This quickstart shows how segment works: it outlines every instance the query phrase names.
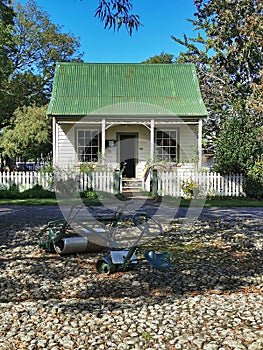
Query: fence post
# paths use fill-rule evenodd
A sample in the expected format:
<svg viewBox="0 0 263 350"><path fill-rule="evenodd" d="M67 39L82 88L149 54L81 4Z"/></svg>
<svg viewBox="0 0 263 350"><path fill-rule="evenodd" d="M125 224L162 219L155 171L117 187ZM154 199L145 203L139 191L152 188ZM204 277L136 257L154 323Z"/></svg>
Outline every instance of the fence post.
<svg viewBox="0 0 263 350"><path fill-rule="evenodd" d="M114 172L114 185L113 183L114 194L116 195L120 194L120 171L119 169L115 169Z"/></svg>
<svg viewBox="0 0 263 350"><path fill-rule="evenodd" d="M156 196L157 194L157 190L158 190L157 186L158 182L157 173L157 169L153 169L152 172L152 196Z"/></svg>

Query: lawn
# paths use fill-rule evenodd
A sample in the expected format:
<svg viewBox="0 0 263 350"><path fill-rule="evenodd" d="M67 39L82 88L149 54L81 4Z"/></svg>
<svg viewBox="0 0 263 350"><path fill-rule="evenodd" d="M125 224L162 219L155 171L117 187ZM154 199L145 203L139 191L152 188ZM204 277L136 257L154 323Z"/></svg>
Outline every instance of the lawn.
<svg viewBox="0 0 263 350"><path fill-rule="evenodd" d="M204 204L203 201L197 200L192 200L178 199L170 197L166 197L164 198L160 197L154 201L162 202L162 200L166 204L170 204L172 205L177 204L183 207L190 207L188 206L195 207L193 206L199 207L204 205L206 207L263 207L263 201L245 199L241 198L219 199L207 199ZM0 205L57 205L58 203L56 199L48 198L31 198L29 199L0 199ZM93 198L87 198L82 201L87 205L97 206L101 204L100 200ZM105 199L107 201L111 199Z"/></svg>
<svg viewBox="0 0 263 350"><path fill-rule="evenodd" d="M235 199L231 198L229 199L223 198L225 199L207 199L205 202L204 206L207 207L263 207L263 201L244 199L238 199L240 198ZM202 204L204 203L199 200L192 200L192 201L181 199L180 206L184 207L188 207L191 203L191 206L197 206L204 205Z"/></svg>

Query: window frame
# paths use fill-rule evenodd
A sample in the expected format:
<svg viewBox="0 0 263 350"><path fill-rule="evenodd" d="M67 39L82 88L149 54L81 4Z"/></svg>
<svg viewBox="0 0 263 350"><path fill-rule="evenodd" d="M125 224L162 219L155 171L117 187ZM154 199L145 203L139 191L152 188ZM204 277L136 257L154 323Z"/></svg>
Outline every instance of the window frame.
<svg viewBox="0 0 263 350"><path fill-rule="evenodd" d="M159 128L155 130L155 150L156 158L160 161L165 161L169 163L178 163L179 161L179 128L174 128L170 129L166 128ZM165 134L169 136L169 137L161 137L157 135L159 132L164 134L162 136ZM171 145L167 144L171 140L175 140L175 145ZM162 140L163 146L159 144L160 140ZM175 132L175 137L170 135ZM172 149L174 149L174 152L171 152ZM168 147L168 151L167 153L167 149ZM162 150L162 152L158 151Z"/></svg>
<svg viewBox="0 0 263 350"><path fill-rule="evenodd" d="M77 159L80 164L85 163L97 163L99 159L99 155L101 144L101 138L100 134L101 134L100 130L96 128L89 128L89 129L82 127L84 128L80 128L76 129L76 151ZM97 140L97 144L92 144L92 140ZM84 133L82 138L79 136L80 132ZM83 145L79 144L81 139L83 139ZM90 137L86 136L86 133L90 133ZM90 149L90 152L86 152L86 149ZM80 153L83 148L83 154ZM86 143L90 140L90 144ZM97 151L93 150L97 149ZM84 141L86 140L87 142Z"/></svg>

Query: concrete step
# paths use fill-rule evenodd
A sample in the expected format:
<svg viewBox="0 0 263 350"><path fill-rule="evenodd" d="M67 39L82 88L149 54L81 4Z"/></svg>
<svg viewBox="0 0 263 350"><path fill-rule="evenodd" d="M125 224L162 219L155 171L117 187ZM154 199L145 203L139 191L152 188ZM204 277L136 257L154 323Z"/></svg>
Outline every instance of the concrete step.
<svg viewBox="0 0 263 350"><path fill-rule="evenodd" d="M133 178L123 178L122 181L122 195L126 198L139 198L143 196L143 191L142 193L143 188L143 184L141 179Z"/></svg>
<svg viewBox="0 0 263 350"><path fill-rule="evenodd" d="M142 180L134 178L123 178L122 181L122 189L123 191L127 190L134 191L138 190L139 192L142 188Z"/></svg>

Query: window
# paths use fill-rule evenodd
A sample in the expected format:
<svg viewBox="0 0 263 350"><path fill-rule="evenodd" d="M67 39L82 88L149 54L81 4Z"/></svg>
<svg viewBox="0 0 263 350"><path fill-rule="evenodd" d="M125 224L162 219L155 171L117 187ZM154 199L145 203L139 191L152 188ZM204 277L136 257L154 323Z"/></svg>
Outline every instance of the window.
<svg viewBox="0 0 263 350"><path fill-rule="evenodd" d="M177 161L177 130L170 130L162 131L158 130L156 133L156 151L158 159L162 161L175 162Z"/></svg>
<svg viewBox="0 0 263 350"><path fill-rule="evenodd" d="M97 162L98 160L99 144L99 134L98 130L78 130L77 133L77 138L78 150L77 148L78 160L81 162Z"/></svg>

